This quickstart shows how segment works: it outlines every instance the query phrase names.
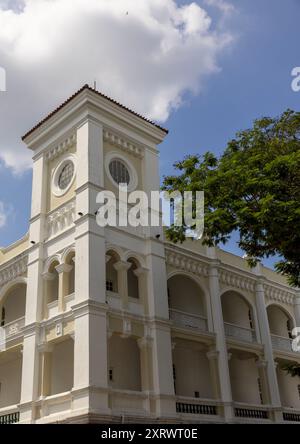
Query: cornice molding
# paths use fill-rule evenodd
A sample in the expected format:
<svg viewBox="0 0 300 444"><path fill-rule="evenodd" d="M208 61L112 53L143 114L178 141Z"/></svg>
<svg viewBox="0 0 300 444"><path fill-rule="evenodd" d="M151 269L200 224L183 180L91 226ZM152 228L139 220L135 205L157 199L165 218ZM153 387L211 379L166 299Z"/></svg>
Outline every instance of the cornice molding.
<svg viewBox="0 0 300 444"><path fill-rule="evenodd" d="M194 259L182 253L174 252L175 251L166 250L166 263L172 266L177 269L188 272L198 275L207 277L209 274L209 269L208 264L199 260Z"/></svg>
<svg viewBox="0 0 300 444"><path fill-rule="evenodd" d="M222 268L221 267L219 275L221 283L229 286L235 288L242 290L253 292L255 292L255 284L256 282L255 277L251 278L249 278L243 275L239 275L239 274L233 271Z"/></svg>
<svg viewBox="0 0 300 444"><path fill-rule="evenodd" d="M74 146L76 145L77 138L75 133L74 133L70 135L67 138L61 142L48 150L45 155L47 161L51 161L69 150Z"/></svg>
<svg viewBox="0 0 300 444"><path fill-rule="evenodd" d="M9 262L4 264L0 269L0 286L2 286L18 277L23 275L27 272L28 258L28 253L26 252L14 258L10 261Z"/></svg>
<svg viewBox="0 0 300 444"><path fill-rule="evenodd" d="M141 145L132 142L127 138L124 136L119 135L118 133L107 128L103 128L103 135L104 141L108 142L114 146L115 146L124 151L136 157L141 158L142 158L144 154L144 150Z"/></svg>
<svg viewBox="0 0 300 444"><path fill-rule="evenodd" d="M269 300L284 303L289 305L293 305L294 304L295 294L291 291L281 289L273 286L267 283L265 283L263 287L264 287L265 295L266 299Z"/></svg>

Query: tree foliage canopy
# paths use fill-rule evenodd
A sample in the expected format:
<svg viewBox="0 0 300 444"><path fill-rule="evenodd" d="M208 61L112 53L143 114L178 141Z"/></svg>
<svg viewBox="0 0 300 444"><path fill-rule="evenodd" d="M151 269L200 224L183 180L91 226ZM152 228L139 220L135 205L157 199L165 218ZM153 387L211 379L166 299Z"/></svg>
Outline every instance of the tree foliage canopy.
<svg viewBox="0 0 300 444"><path fill-rule="evenodd" d="M275 266L277 272L286 274L291 285L300 286L300 113L288 110L278 118L262 118L255 121L252 128L238 133L235 138L229 142L223 154L218 159L212 152L206 152L203 156L191 155L174 164L178 174L164 178L163 189L169 191L205 191L205 218L204 243L212 246L227 242L235 230L239 232L239 245L247 255L250 265L254 266L260 259L278 255L281 259ZM185 240L186 227L180 228L173 226L167 230L169 239L176 242Z"/></svg>

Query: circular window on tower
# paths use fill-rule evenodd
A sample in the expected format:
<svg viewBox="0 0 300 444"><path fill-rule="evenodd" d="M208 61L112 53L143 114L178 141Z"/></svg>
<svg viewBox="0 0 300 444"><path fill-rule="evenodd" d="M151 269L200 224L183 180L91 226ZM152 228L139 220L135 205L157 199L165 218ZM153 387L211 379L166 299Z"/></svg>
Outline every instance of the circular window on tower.
<svg viewBox="0 0 300 444"><path fill-rule="evenodd" d="M109 153L106 158L105 166L106 168L106 172L108 176L111 181L115 186L119 186L121 184L126 184L128 188L128 191L132 191L136 188L138 180L137 175L135 169L131 164L128 159L119 154L113 153Z"/></svg>
<svg viewBox="0 0 300 444"><path fill-rule="evenodd" d="M52 190L54 195L59 197L65 194L69 190L73 183L75 178L75 168L76 170L75 163L75 156L71 155L66 155L56 168L53 174Z"/></svg>
<svg viewBox="0 0 300 444"><path fill-rule="evenodd" d="M113 179L118 185L121 184L125 184L129 185L130 181L130 174L127 167L124 162L118 159L115 159L110 162L109 166L109 170L111 175Z"/></svg>

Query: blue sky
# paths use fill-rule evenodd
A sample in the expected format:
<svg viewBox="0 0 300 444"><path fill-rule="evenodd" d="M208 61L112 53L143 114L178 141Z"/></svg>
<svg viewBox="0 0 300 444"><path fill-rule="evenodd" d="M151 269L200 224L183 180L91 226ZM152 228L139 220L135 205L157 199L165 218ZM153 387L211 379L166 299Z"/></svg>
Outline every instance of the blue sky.
<svg viewBox="0 0 300 444"><path fill-rule="evenodd" d="M208 76L202 86L201 94L195 95L191 93L184 94L184 102L177 110L172 112L164 125L170 130L170 134L161 146L161 175L172 173L172 163L189 153L201 153L207 150L217 153L221 153L229 139L233 137L237 131L250 127L253 119L264 115L277 116L287 108L300 110L300 93L293 92L291 88L291 72L293 67L300 66L300 0L232 0L231 4L235 5L235 13L226 19L226 25L234 36L234 43L223 50L218 57L219 72ZM0 169L0 201L4 204L7 214L7 224L0 228L0 245L6 246L26 233L30 211L31 181L31 170L16 175L2 163ZM206 8L212 18L218 18L218 11L208 6ZM41 109L34 112L37 117L47 110L47 104L41 103ZM225 247L233 252L238 252L234 241ZM85 79L78 79L78 84L85 83ZM180 4L189 4L189 1L181 1ZM24 121L28 118L24 109ZM66 97L71 92L66 88ZM59 97L63 97L63 87ZM3 104L0 99L0 112ZM48 111L52 111L49 103ZM199 6L204 2L198 1ZM33 119L30 124L35 124Z"/></svg>

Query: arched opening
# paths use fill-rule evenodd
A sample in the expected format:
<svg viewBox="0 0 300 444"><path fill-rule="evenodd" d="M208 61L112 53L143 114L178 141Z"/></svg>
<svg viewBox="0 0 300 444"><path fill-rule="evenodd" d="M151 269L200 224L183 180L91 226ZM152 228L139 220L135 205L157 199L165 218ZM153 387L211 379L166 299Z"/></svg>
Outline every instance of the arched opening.
<svg viewBox="0 0 300 444"><path fill-rule="evenodd" d="M292 318L287 312L278 305L272 304L267 307L267 311L268 319L272 342L273 348L277 350L288 351L292 351L292 341L293 339L292 332L294 325Z"/></svg>
<svg viewBox="0 0 300 444"><path fill-rule="evenodd" d="M174 324L184 327L199 329L203 331L207 331L207 318L206 311L205 296L201 288L193 279L188 276L180 274L176 274L168 280L168 295L170 315L170 319L173 320Z"/></svg>
<svg viewBox="0 0 300 444"><path fill-rule="evenodd" d="M120 260L119 256L112 250L107 252L106 257L106 291L112 293L118 293L118 273L114 266L115 266L116 263L120 261Z"/></svg>
<svg viewBox="0 0 300 444"><path fill-rule="evenodd" d="M47 289L47 293L46 291L47 297L47 304L50 304L54 302L58 301L59 293L59 276L57 271L56 268L59 264L58 260L51 263L51 264L48 271L49 275L49 279L46 281Z"/></svg>
<svg viewBox="0 0 300 444"><path fill-rule="evenodd" d="M212 399L214 398L214 394L212 377L210 369L210 364L207 355L207 351L204 345L200 343L177 338L172 352L173 364L173 372L174 388L176 396L181 397Z"/></svg>
<svg viewBox="0 0 300 444"><path fill-rule="evenodd" d="M52 354L52 360L51 365L52 369L51 374L51 395L53 395L66 392L71 390L73 386L74 362L74 342L72 338L68 338L63 341L56 344L54 346Z"/></svg>
<svg viewBox="0 0 300 444"><path fill-rule="evenodd" d="M14 349L7 353L0 353L0 382L1 386L0 399L0 408L6 408L10 406L14 406L20 404L21 392L22 368L22 356L21 347L17 348L19 349Z"/></svg>
<svg viewBox="0 0 300 444"><path fill-rule="evenodd" d="M126 261L131 265L127 272L128 286L128 295L130 298L139 299L139 285L138 278L135 273L135 271L139 268L139 264L138 263L135 259L131 258Z"/></svg>
<svg viewBox="0 0 300 444"><path fill-rule="evenodd" d="M52 344L48 344L48 348L40 354L40 392L42 396L50 396L70 391L73 387L74 363L74 341L72 337L67 337L60 341Z"/></svg>
<svg viewBox="0 0 300 444"><path fill-rule="evenodd" d="M68 254L68 255L65 262L70 267L70 271L68 271L66 291L66 297L75 293L75 252L73 251Z"/></svg>
<svg viewBox="0 0 300 444"><path fill-rule="evenodd" d="M295 409L300 410L300 376L295 376L293 377L284 370L283 367L288 364L291 364L291 361L280 360L279 359L277 363L277 378L281 401L282 406L286 408L291 408Z"/></svg>
<svg viewBox="0 0 300 444"><path fill-rule="evenodd" d="M267 401L266 387L264 387L263 368L258 365L258 360L255 354L238 350L230 350L229 369L233 400L237 403L241 403L251 405L256 405L265 404Z"/></svg>
<svg viewBox="0 0 300 444"><path fill-rule="evenodd" d="M137 342L134 338L122 338L117 335L113 335L109 340L109 363L108 374L109 384L112 388L116 389L136 391L141 391L141 381L140 358L140 351Z"/></svg>
<svg viewBox="0 0 300 444"><path fill-rule="evenodd" d="M235 291L227 291L221 297L223 317L225 326L225 333L226 335L243 341L252 342L256 341L255 323L253 309L252 307L244 297Z"/></svg>
<svg viewBox="0 0 300 444"><path fill-rule="evenodd" d="M280 307L276 305L268 305L267 310L269 325L271 335L274 335L292 339L293 321L290 315L284 310Z"/></svg>
<svg viewBox="0 0 300 444"><path fill-rule="evenodd" d="M27 288L25 284L20 283L15 285L7 292L2 301L0 305L1 321L1 326L3 327L11 323L24 317L26 308L26 290Z"/></svg>

